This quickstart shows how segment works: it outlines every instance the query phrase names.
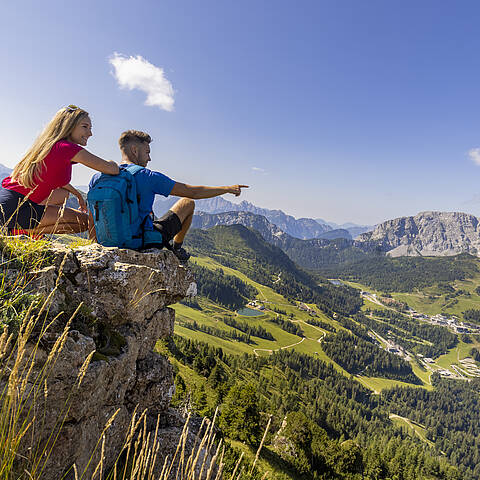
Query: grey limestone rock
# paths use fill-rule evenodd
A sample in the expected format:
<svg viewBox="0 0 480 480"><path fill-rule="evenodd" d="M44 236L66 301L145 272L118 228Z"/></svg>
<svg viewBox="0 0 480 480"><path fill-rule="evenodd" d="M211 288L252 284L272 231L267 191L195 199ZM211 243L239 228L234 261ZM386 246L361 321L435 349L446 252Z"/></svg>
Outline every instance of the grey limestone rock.
<svg viewBox="0 0 480 480"><path fill-rule="evenodd" d="M42 420L35 427L34 444L45 444L62 420L63 426L46 465L42 478L47 479L70 478L73 474L71 467L75 463L80 473L86 467L88 472L98 463L100 448L93 452L108 420L117 411L115 418L105 435L105 469L109 468L117 457L128 432L129 423L135 408L139 413L147 409L148 425L155 425L158 415L165 417L159 435L165 434L170 444L181 429L168 426L168 408L174 392L173 371L168 359L153 351L156 341L173 335L174 321L174 310L167 306L196 291L192 272L170 252L155 250L140 253L129 250L94 245L72 249L55 243L48 252L52 264L32 273L31 290L50 297L49 319L54 319L51 332L45 335L36 354L35 368L40 371L45 362L51 347L62 331L71 314L82 301L84 306L73 320L63 348L45 385L45 394L36 401L36 409L42 412ZM85 359L95 351L79 387L78 376ZM27 457L31 443L24 441L21 454Z"/></svg>
<svg viewBox="0 0 480 480"><path fill-rule="evenodd" d="M397 218L377 225L373 231L361 235L357 238L356 242L360 247L370 245L374 248L379 248L391 256L448 256L466 252L478 256L480 252L480 219L470 214L455 212L436 212L430 211L420 213L414 216Z"/></svg>

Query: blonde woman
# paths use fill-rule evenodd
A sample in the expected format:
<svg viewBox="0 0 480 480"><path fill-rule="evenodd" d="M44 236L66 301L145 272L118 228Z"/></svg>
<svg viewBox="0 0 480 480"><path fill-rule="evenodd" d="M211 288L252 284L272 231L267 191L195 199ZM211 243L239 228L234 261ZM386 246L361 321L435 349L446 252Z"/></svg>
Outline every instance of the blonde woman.
<svg viewBox="0 0 480 480"><path fill-rule="evenodd" d="M22 159L15 167L11 175L3 180L0 192L0 223L10 232L19 228L31 234L58 233L76 233L88 230L88 218L87 207L82 196L70 183L73 164L80 163L100 172L115 175L119 172L118 165L112 161L107 161L92 154L83 148L92 134L90 117L86 111L73 104L58 111ZM64 207L64 203L70 194L76 195L80 206L79 210Z"/></svg>

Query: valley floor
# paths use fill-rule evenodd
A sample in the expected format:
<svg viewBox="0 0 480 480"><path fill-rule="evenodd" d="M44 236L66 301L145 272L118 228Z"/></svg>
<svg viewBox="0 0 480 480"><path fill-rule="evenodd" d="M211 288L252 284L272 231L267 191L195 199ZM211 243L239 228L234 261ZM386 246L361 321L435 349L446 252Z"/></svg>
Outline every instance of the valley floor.
<svg viewBox="0 0 480 480"><path fill-rule="evenodd" d="M321 342L329 332L323 328L307 323L313 319L320 320L338 330L345 329L337 321L320 312L314 305L307 305L315 315L299 308L300 302L293 304L270 288L255 282L239 271L224 266L207 257L196 257L192 260L198 265L213 269L222 269L226 274L234 276L256 288L259 292L254 302L262 309L257 316L244 316L220 306L204 298L199 299L200 310L181 304L175 305L177 323L174 331L183 337L203 341L213 346L223 348L227 353L238 354L268 355L282 349L293 349L299 352L311 355L333 365L335 369L345 375L350 376L348 372L326 355L322 348ZM235 318L242 321L248 321L249 325L265 327L273 336L275 340L270 340L254 337L251 345L216 336L202 331L189 329L185 325L194 321L199 324L227 332L236 330L222 322L223 317ZM362 384L376 393L393 386L419 386L400 381L377 377L358 375L354 377ZM427 369L422 369L417 362L410 361L414 372L421 380L424 388L431 389L430 375L433 371L443 369L451 357L446 355L438 360L438 365L432 365ZM268 321L279 315L275 310L279 311L301 327L304 333L303 339L285 331L275 324ZM458 347L462 360L467 349L467 345L462 344ZM373 304L377 308L386 308L379 302ZM367 306L372 303L368 298L364 300ZM458 368L463 368L459 363Z"/></svg>

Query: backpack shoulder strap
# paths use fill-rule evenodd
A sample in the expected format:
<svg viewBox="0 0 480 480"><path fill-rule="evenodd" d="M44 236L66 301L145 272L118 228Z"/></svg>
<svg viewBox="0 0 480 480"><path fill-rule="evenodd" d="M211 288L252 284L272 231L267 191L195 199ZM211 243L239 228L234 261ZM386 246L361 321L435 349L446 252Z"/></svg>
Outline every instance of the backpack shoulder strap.
<svg viewBox="0 0 480 480"><path fill-rule="evenodd" d="M145 167L139 165L133 164L131 164L126 167L123 168L131 174L134 175L140 171L141 170L145 168Z"/></svg>

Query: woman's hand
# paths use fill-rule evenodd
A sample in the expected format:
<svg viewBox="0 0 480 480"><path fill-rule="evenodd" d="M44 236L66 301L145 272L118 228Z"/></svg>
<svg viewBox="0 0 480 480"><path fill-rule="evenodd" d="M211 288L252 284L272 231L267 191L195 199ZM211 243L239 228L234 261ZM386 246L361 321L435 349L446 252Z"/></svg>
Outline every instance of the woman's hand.
<svg viewBox="0 0 480 480"><path fill-rule="evenodd" d="M82 195L80 193L77 197L79 205L79 210L84 213L88 213L88 207Z"/></svg>

